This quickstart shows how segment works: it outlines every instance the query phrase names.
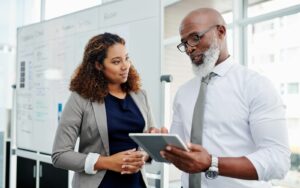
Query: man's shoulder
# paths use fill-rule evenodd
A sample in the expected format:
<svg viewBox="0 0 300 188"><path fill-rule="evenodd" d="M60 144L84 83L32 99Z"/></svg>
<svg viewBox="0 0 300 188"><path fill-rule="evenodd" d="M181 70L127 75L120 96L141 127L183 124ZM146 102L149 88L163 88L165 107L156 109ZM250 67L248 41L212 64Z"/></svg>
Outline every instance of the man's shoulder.
<svg viewBox="0 0 300 188"><path fill-rule="evenodd" d="M265 91L263 92L270 91L274 92L273 91L274 86L270 79L268 78L264 75L260 73L245 66L236 64L238 65L235 65L230 76L233 76L229 79L233 82L230 83L235 83L240 87L237 87L241 89L245 92L249 94L252 93L254 94L259 92L260 91Z"/></svg>
<svg viewBox="0 0 300 188"><path fill-rule="evenodd" d="M245 84L256 83L259 81L266 81L269 79L260 73L245 66L240 64L235 64L232 69L232 75L235 77L237 77L237 79L246 82Z"/></svg>

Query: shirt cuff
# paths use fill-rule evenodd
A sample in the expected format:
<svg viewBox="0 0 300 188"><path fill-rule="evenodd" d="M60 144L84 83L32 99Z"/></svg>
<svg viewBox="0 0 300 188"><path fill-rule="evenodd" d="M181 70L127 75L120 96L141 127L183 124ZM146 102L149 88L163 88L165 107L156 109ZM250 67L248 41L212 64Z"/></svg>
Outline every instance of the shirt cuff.
<svg viewBox="0 0 300 188"><path fill-rule="evenodd" d="M97 170L94 170L94 165L95 165L97 161L100 156L100 154L96 153L89 153L86 158L85 163L84 169L87 174L96 174L97 172Z"/></svg>
<svg viewBox="0 0 300 188"><path fill-rule="evenodd" d="M264 158L260 158L254 153L250 154L245 156L253 165L256 170L258 176L258 180L264 180L264 179L263 175L266 169L261 162L261 160Z"/></svg>

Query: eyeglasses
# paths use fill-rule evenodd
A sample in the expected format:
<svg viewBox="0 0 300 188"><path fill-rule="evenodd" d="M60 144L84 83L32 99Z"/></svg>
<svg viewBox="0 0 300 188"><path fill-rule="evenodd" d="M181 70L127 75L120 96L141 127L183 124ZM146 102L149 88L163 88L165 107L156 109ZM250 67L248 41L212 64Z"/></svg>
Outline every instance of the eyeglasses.
<svg viewBox="0 0 300 188"><path fill-rule="evenodd" d="M187 39L178 45L177 46L178 50L182 52L186 52L188 47L188 46L193 47L199 44L203 36L213 28L216 27L220 26L218 25L214 25L205 30L197 33L194 33L188 36Z"/></svg>

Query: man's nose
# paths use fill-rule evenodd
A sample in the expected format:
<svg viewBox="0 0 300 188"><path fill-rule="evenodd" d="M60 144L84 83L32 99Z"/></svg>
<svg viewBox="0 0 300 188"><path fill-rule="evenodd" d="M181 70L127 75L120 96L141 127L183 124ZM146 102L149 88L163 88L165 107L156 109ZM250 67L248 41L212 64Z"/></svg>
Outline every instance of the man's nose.
<svg viewBox="0 0 300 188"><path fill-rule="evenodd" d="M188 45L186 45L186 51L187 55L189 55L195 50L195 46L193 47L192 47Z"/></svg>

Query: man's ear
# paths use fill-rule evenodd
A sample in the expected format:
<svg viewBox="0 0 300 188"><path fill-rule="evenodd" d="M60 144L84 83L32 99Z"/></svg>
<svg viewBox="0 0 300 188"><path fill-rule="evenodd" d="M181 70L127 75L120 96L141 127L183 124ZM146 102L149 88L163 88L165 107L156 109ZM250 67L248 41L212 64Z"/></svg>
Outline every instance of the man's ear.
<svg viewBox="0 0 300 188"><path fill-rule="evenodd" d="M226 35L226 27L222 25L219 25L217 28L219 37L222 39L224 39Z"/></svg>
<svg viewBox="0 0 300 188"><path fill-rule="evenodd" d="M104 70L103 69L103 65L98 62L95 62L95 68L100 71Z"/></svg>

